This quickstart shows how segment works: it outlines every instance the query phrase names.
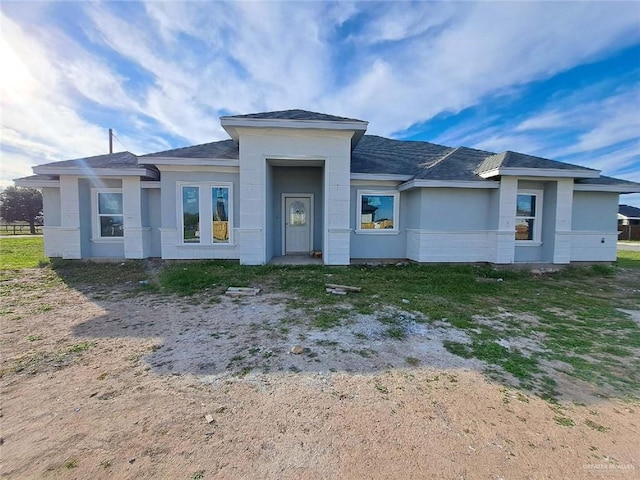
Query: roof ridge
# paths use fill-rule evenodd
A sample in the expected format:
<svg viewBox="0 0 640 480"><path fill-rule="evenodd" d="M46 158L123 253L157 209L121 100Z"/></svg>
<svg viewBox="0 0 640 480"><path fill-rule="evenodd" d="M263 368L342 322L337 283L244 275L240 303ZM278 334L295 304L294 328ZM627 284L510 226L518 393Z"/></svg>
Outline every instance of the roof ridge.
<svg viewBox="0 0 640 480"><path fill-rule="evenodd" d="M227 139L209 142L205 142L200 144L191 145L170 149L154 152L148 153L140 156L143 157L156 156L159 154L184 150L196 147L200 147L217 143L228 142L226 141L231 141L235 142L230 138Z"/></svg>

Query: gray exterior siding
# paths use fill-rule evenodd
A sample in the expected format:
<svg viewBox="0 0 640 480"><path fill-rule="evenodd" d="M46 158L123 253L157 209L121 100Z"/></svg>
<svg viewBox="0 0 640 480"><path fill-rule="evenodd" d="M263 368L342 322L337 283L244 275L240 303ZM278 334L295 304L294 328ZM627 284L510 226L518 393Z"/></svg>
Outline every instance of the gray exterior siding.
<svg viewBox="0 0 640 480"><path fill-rule="evenodd" d="M80 207L79 211L80 215L80 230L81 252L83 258L124 258L124 240L108 241L106 242L94 241L93 236L93 223L95 219L96 212L93 212L92 195L92 188L122 188L122 181L118 179L111 179L101 178L94 181L84 178L78 179L78 190Z"/></svg>
<svg viewBox="0 0 640 480"><path fill-rule="evenodd" d="M46 188L42 188L43 200L43 208L44 222L45 226L60 226L61 224L60 188L44 187Z"/></svg>
<svg viewBox="0 0 640 480"><path fill-rule="evenodd" d="M421 193L421 204L420 225L421 229L440 231L479 231L491 229L493 217L497 217L492 210L492 196L493 190L483 189L437 188L422 188Z"/></svg>
<svg viewBox="0 0 640 480"><path fill-rule="evenodd" d="M618 194L605 192L586 192L576 191L573 195L572 230L577 231L610 232L617 230Z"/></svg>
<svg viewBox="0 0 640 480"><path fill-rule="evenodd" d="M161 206L161 190L159 189L142 189L142 195L141 199L142 205L142 225L151 229L150 234L150 250L148 254L151 257L161 257L161 242L160 231L162 211Z"/></svg>

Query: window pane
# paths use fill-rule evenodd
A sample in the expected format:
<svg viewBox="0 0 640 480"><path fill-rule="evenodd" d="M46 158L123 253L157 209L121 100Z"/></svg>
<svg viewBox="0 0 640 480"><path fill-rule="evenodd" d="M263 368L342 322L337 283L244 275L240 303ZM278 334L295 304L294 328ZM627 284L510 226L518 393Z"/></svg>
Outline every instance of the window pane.
<svg viewBox="0 0 640 480"><path fill-rule="evenodd" d="M123 215L122 202L122 193L98 193L99 214L116 215Z"/></svg>
<svg viewBox="0 0 640 480"><path fill-rule="evenodd" d="M306 225L307 216L306 213L306 206L304 202L296 201L291 204L289 211L289 222L290 226L302 226Z"/></svg>
<svg viewBox="0 0 640 480"><path fill-rule="evenodd" d="M534 224L535 219L516 219L515 236L515 240L533 240Z"/></svg>
<svg viewBox="0 0 640 480"><path fill-rule="evenodd" d="M362 195L361 216L361 229L394 229L394 196L380 195Z"/></svg>
<svg viewBox="0 0 640 480"><path fill-rule="evenodd" d="M212 187L212 215L213 243L228 243L230 238L229 233L229 220L228 216L229 208L229 187Z"/></svg>
<svg viewBox="0 0 640 480"><path fill-rule="evenodd" d="M183 241L186 243L200 243L200 230L199 223L200 219L199 204L199 187L183 187L182 191L183 197Z"/></svg>
<svg viewBox="0 0 640 480"><path fill-rule="evenodd" d="M101 237L123 237L123 215L112 215L108 216L102 215L104 216L100 216L100 233Z"/></svg>
<svg viewBox="0 0 640 480"><path fill-rule="evenodd" d="M517 195L517 216L525 216L534 217L536 214L536 195Z"/></svg>

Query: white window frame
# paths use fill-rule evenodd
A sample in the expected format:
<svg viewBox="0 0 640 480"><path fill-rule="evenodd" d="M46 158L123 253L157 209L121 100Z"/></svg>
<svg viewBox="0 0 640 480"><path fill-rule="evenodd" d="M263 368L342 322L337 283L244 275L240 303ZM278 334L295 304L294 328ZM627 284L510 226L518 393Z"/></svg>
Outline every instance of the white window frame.
<svg viewBox="0 0 640 480"><path fill-rule="evenodd" d="M123 221L123 229L124 227L124 197L122 188L91 188L91 192L92 228L92 241L95 242L120 243L124 242L124 236L112 237L102 237L101 232L100 217L102 216L99 212L99 205L98 196L102 193L118 193L122 195L122 203L123 211L122 215Z"/></svg>
<svg viewBox="0 0 640 480"><path fill-rule="evenodd" d="M234 246L234 226L233 215L234 209L233 186L233 182L176 182L177 216L178 233L179 237L178 244L182 246L195 247L224 247ZM200 243L184 242L183 187L195 187L199 188L199 193ZM225 243L213 241L212 221L214 208L212 195L213 188L229 188L229 198L227 215L229 219L229 241ZM205 224L202 219L207 219ZM203 235L204 231L209 232Z"/></svg>
<svg viewBox="0 0 640 480"><path fill-rule="evenodd" d="M355 233L360 234L370 234L374 235L395 234L399 234L399 210L400 194L398 191L388 190L357 190L356 211L356 226ZM362 219L362 196L386 196L393 197L393 217L394 227L391 229L361 229Z"/></svg>
<svg viewBox="0 0 640 480"><path fill-rule="evenodd" d="M519 189L516 195L528 195L536 197L535 204L535 214L533 217L527 216L521 216L517 215L517 196L516 199L516 217L515 215L516 222L520 219L533 219L534 221L533 240L515 240L517 246L538 246L542 244L542 226L543 204L543 190L525 189ZM515 230L514 232L514 238L515 236Z"/></svg>

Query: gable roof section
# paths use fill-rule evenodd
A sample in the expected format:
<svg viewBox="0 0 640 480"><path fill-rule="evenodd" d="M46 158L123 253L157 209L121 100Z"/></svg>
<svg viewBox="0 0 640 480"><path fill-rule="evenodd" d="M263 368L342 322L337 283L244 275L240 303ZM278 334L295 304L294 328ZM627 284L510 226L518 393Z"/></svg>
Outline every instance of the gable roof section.
<svg viewBox="0 0 640 480"><path fill-rule="evenodd" d="M315 112L297 109L290 110L276 111L240 115L224 116L220 119L257 119L280 120L320 121L339 122L345 121L350 122L359 122L368 123L362 120L351 118L338 116Z"/></svg>
<svg viewBox="0 0 640 480"><path fill-rule="evenodd" d="M447 153L453 150L452 148L426 142L416 141L401 141L373 135L364 135L352 153L351 168L351 173L380 174L393 174L413 176L420 171L420 165L437 160Z"/></svg>
<svg viewBox="0 0 640 480"><path fill-rule="evenodd" d="M69 175L92 176L98 175L115 176L141 176L153 178L157 178L158 174L157 169L154 165L144 164L138 164L138 158L133 154L127 151L115 153L81 158L50 163L33 167L34 174L43 175L57 175L64 174Z"/></svg>
<svg viewBox="0 0 640 480"><path fill-rule="evenodd" d="M140 163L144 163L144 159L149 158L150 162L154 157L171 158L195 158L222 159L237 160L239 157L239 145L234 141L230 139L221 141L191 146L153 153L144 155L140 157Z"/></svg>
<svg viewBox="0 0 640 480"><path fill-rule="evenodd" d="M635 206L623 205L619 205L619 209L618 212L619 214L628 218L640 218L640 208L634 207Z"/></svg>
<svg viewBox="0 0 640 480"><path fill-rule="evenodd" d="M501 153L488 156L476 169L476 173L484 178L501 175L511 175L526 176L527 174L535 176L554 176L580 178L597 178L601 172L597 170L535 156L510 151L506 151Z"/></svg>

